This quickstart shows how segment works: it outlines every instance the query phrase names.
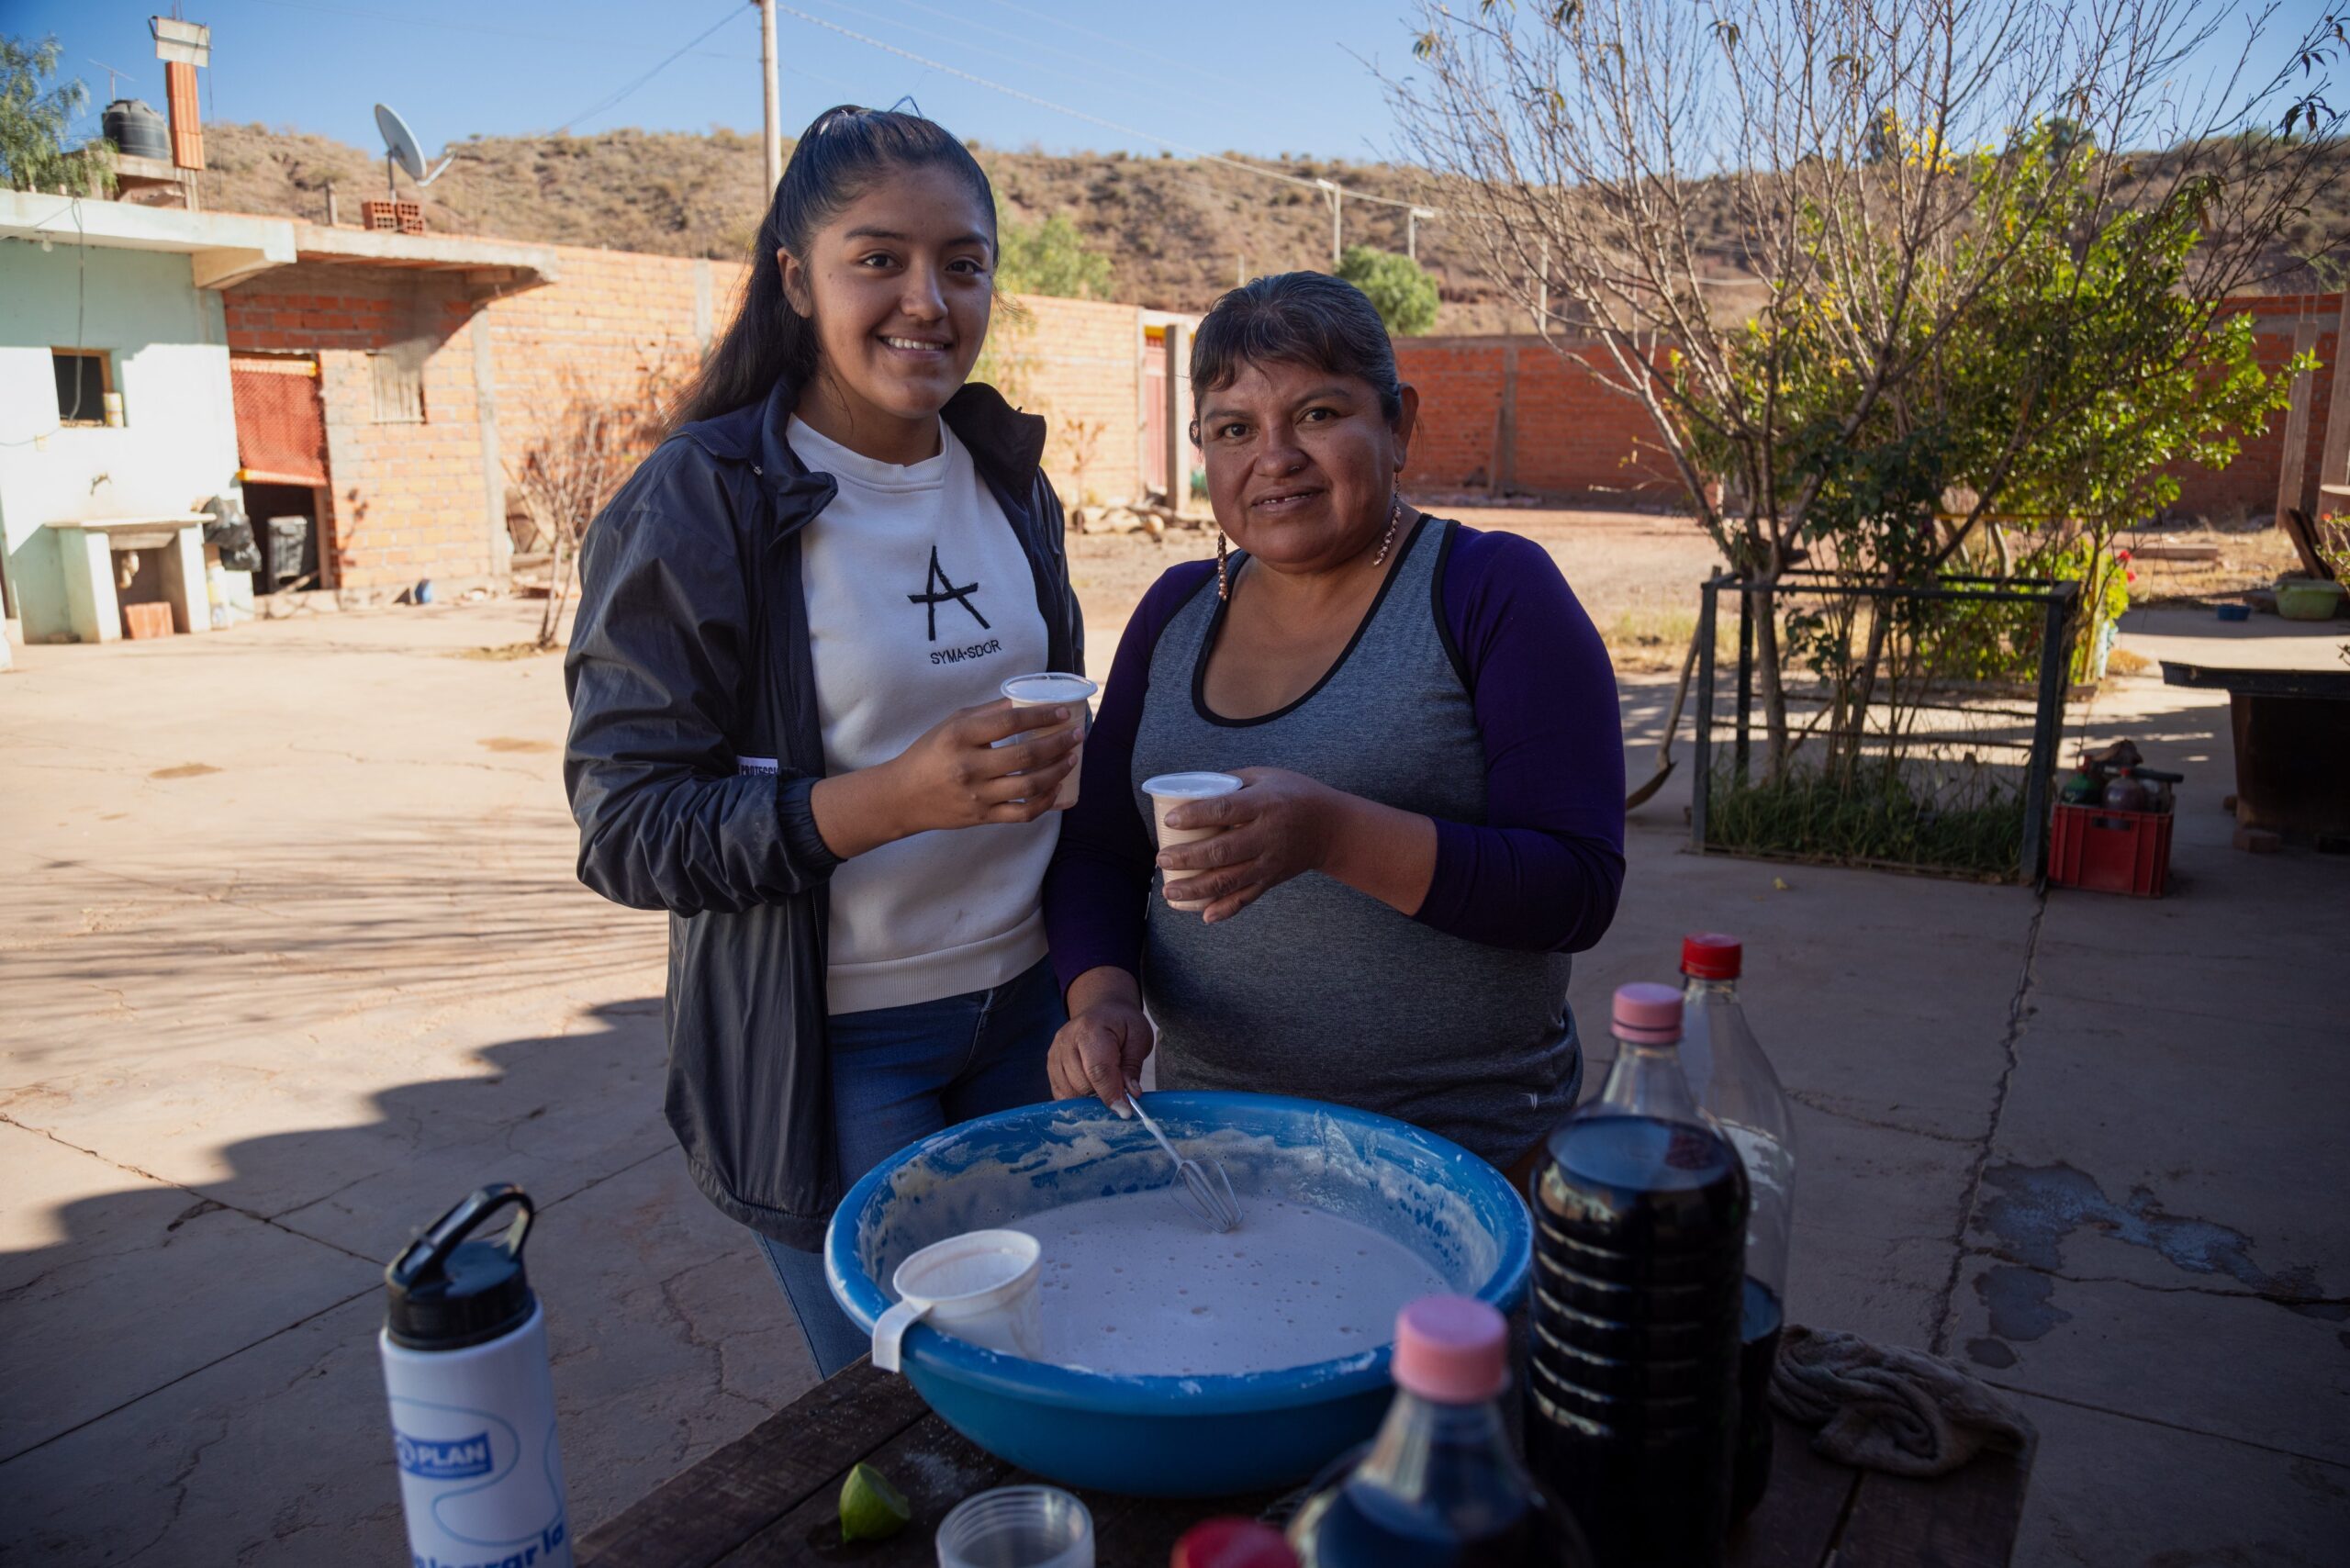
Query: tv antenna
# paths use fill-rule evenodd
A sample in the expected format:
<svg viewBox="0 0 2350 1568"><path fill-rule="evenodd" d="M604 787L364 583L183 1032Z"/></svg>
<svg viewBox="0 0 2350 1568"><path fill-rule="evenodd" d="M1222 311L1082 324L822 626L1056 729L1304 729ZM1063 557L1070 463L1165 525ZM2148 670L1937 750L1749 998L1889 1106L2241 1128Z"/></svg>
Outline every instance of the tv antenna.
<svg viewBox="0 0 2350 1568"><path fill-rule="evenodd" d="M89 62L108 73L108 96L109 104L119 98L118 84L121 79L128 77L136 81L136 73L115 67L91 57Z"/></svg>
<svg viewBox="0 0 2350 1568"><path fill-rule="evenodd" d="M421 148L403 118L386 104L375 105L375 118L386 145L386 176L390 194L397 198L396 169L405 169L419 189L431 184L454 162L453 152L428 174Z"/></svg>

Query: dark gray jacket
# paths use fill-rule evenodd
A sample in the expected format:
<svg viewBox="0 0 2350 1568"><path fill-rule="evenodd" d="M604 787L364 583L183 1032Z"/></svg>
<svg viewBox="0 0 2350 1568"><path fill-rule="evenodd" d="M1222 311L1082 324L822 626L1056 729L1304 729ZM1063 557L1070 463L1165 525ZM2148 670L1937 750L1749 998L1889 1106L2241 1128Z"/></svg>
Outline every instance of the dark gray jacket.
<svg viewBox="0 0 2350 1568"><path fill-rule="evenodd" d="M814 1250L838 1199L824 988L829 876L839 862L817 834L809 800L824 765L803 593L799 530L834 499L835 481L800 464L783 436L796 394L780 385L764 403L688 426L655 450L593 522L580 554L580 602L564 668L573 711L564 775L581 837L579 877L621 905L670 912L666 1111L699 1186L723 1213L789 1246ZM968 385L944 409L1030 557L1054 668L1082 672L1081 621L1066 567L1061 506L1040 469L1046 421L1013 410L990 386ZM742 756L777 758L776 775L739 773Z"/></svg>

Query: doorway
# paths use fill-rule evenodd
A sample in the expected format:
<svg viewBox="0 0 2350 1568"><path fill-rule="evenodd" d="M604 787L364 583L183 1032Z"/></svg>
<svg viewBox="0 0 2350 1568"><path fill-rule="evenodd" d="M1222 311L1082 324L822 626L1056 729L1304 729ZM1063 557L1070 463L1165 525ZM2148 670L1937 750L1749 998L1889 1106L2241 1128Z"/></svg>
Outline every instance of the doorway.
<svg viewBox="0 0 2350 1568"><path fill-rule="evenodd" d="M231 353L230 365L236 431L246 509L263 558L263 570L256 575L255 590L263 594L282 588L334 588L334 553L325 536L331 516L327 444L318 359L312 355L240 353ZM305 520L297 544L292 519ZM287 525L273 531L272 519L289 519Z"/></svg>

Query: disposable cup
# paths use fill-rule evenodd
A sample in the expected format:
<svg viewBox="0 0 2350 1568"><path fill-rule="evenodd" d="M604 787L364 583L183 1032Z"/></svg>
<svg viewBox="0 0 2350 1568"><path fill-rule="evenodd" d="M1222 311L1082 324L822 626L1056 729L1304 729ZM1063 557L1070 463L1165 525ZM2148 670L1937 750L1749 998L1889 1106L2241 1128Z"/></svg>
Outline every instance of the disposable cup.
<svg viewBox="0 0 2350 1568"><path fill-rule="evenodd" d="M968 1498L946 1516L934 1537L940 1568L1093 1568L1096 1561L1092 1519L1080 1499L1055 1486L1030 1484L994 1489Z"/></svg>
<svg viewBox="0 0 2350 1568"><path fill-rule="evenodd" d="M1143 790L1152 798L1158 846L1161 849L1214 837L1225 830L1219 827L1177 829L1168 826L1168 812L1184 802L1220 797L1241 790L1245 782L1236 776L1218 772L1183 772L1153 777L1144 782ZM1169 907L1189 913L1204 909L1210 901L1179 901L1168 898ZM1183 879L1173 874L1161 872L1162 897L1169 879Z"/></svg>
<svg viewBox="0 0 2350 1568"><path fill-rule="evenodd" d="M1083 731L1090 719L1089 701L1100 690L1097 683L1082 676L1058 672L1044 672L1012 678L1002 682L1000 690L1018 707L1069 706L1077 711L1073 722ZM1072 766L1055 794L1054 810L1068 810L1079 801L1082 739L1072 754ZM1050 731L1020 732L1007 739L1005 745L1016 744Z"/></svg>
<svg viewBox="0 0 2350 1568"><path fill-rule="evenodd" d="M1013 1229L971 1231L926 1247L903 1260L891 1278L899 1300L883 1312L873 1329L871 1359L877 1369L899 1372L902 1337L917 1322L925 1321L943 1333L990 1349L1033 1360L1041 1354L1039 1287L1041 1245L1031 1236Z"/></svg>

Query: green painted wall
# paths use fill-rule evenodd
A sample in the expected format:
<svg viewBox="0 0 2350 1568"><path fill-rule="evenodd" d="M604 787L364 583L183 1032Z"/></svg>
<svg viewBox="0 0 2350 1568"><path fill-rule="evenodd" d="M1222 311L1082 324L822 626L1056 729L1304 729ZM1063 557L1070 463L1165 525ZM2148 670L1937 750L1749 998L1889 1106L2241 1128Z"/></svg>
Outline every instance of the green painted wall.
<svg viewBox="0 0 2350 1568"><path fill-rule="evenodd" d="M185 513L222 492L233 493L238 463L222 301L218 294L194 287L187 254L77 246L67 232L47 252L22 241L0 241L0 531L11 586L28 642L67 635L63 588L50 521ZM126 425L118 429L60 428L50 350L76 345L111 353L115 388L123 396Z"/></svg>

